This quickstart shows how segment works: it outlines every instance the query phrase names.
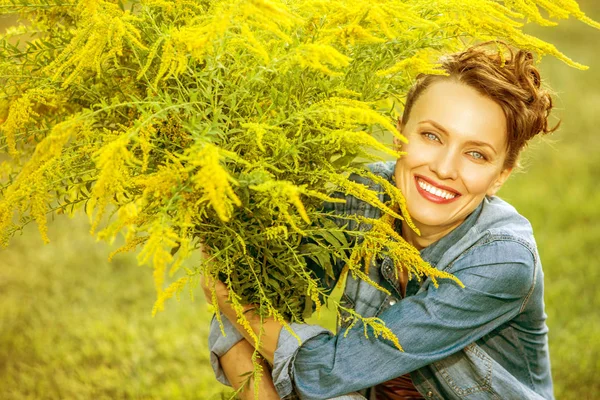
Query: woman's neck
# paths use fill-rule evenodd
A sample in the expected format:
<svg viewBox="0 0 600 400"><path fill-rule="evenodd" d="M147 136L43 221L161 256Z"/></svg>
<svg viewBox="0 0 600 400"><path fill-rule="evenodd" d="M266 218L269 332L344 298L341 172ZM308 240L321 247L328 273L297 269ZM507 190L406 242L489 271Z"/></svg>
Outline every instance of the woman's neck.
<svg viewBox="0 0 600 400"><path fill-rule="evenodd" d="M443 227L417 226L421 235L417 235L408 225L405 221L402 221L402 236L406 241L412 245L418 250L420 250L428 246L442 238L455 229L457 225Z"/></svg>

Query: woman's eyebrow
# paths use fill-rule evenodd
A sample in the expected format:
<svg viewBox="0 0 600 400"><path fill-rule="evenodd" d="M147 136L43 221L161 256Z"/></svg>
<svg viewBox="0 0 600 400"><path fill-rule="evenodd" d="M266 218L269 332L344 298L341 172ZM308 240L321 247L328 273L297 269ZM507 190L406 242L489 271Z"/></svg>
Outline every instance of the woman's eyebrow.
<svg viewBox="0 0 600 400"><path fill-rule="evenodd" d="M495 153L493 154L497 154L497 152L495 148L490 144L486 142L478 141L470 140L472 141L468 141L467 144L473 145L481 147L487 147Z"/></svg>
<svg viewBox="0 0 600 400"><path fill-rule="evenodd" d="M428 123L432 125L443 133L447 135L448 135L448 132L443 126L436 122L432 120L422 120L424 121L420 121L419 124L423 124Z"/></svg>
<svg viewBox="0 0 600 400"><path fill-rule="evenodd" d="M427 123L432 125L437 129L446 135L448 135L449 134L447 130L440 124L432 120L424 120L417 123L419 124L423 124ZM494 153L494 154L498 154L495 148L490 144L486 142L474 140L471 140L466 143L468 144L483 147L487 147L491 149Z"/></svg>

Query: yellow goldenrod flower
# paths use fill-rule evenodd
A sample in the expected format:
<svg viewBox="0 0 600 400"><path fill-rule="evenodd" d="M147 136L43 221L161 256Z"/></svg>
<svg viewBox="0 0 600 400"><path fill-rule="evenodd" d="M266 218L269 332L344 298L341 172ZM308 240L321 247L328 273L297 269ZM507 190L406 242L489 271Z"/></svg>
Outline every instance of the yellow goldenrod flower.
<svg viewBox="0 0 600 400"><path fill-rule="evenodd" d="M350 62L350 58L342 54L333 47L325 44L305 44L297 47L295 59L294 60L303 68L309 68L331 76L341 76L342 74L331 69L332 68L339 68L347 66Z"/></svg>
<svg viewBox="0 0 600 400"><path fill-rule="evenodd" d="M185 160L192 166L199 167L191 179L196 189L202 191L202 196L201 201L208 201L221 220L225 221L229 220L233 209L233 205L241 206L241 202L239 198L232 189L232 184L238 184L221 164L222 155L218 148L211 144L205 144L199 148L194 146Z"/></svg>
<svg viewBox="0 0 600 400"><path fill-rule="evenodd" d="M163 291L162 285L165 279L166 266L174 259L171 253L171 249L177 245L178 236L171 227L165 224L162 220L157 218L152 224L149 229L150 234L137 258L139 264L142 265L149 263L152 259L154 282L158 297L162 295Z"/></svg>

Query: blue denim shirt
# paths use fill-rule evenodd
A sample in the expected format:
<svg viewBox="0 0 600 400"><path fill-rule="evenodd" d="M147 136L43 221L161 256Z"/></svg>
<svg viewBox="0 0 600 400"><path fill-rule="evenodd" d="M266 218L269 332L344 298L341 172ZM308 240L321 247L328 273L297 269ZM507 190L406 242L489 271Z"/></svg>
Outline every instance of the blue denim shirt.
<svg viewBox="0 0 600 400"><path fill-rule="evenodd" d="M317 325L292 324L292 328L302 340L302 345L286 330L281 331L275 356L272 377L282 399L294 392L304 399L326 399L370 387L409 372L418 391L427 399L553 399L553 394L543 297L543 274L530 223L511 206L497 197L489 197L458 227L440 240L421 250L421 256L434 267L452 273L467 286L463 289L450 280L440 280L438 289L427 279L422 282L412 280L408 282L405 299L401 297L392 261L386 257L375 259L369 273L371 279L391 290L391 297L363 281L348 277L342 300L364 317L378 316L396 334L405 351L401 353L390 341L365 337L363 326L355 326L344 336L344 328L337 335ZM220 381L226 383L217 359L242 338L230 324L226 324L227 336L223 337L213 319L209 341L213 366ZM359 213L372 218L380 217L379 210L348 195L346 204L332 204L339 213ZM394 162L371 164L372 171L392 181ZM368 185L376 191L383 192L376 184L360 177L353 177L357 181Z"/></svg>

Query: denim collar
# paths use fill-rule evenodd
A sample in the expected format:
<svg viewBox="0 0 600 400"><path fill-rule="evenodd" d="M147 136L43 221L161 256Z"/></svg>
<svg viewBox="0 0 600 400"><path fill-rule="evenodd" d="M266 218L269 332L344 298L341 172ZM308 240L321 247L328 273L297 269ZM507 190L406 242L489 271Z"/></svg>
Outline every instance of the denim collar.
<svg viewBox="0 0 600 400"><path fill-rule="evenodd" d="M477 208L456 228L446 235L435 242L424 248L420 252L422 258L434 267L437 267L438 263L446 252L461 238L474 226L483 208L483 202L481 202Z"/></svg>

